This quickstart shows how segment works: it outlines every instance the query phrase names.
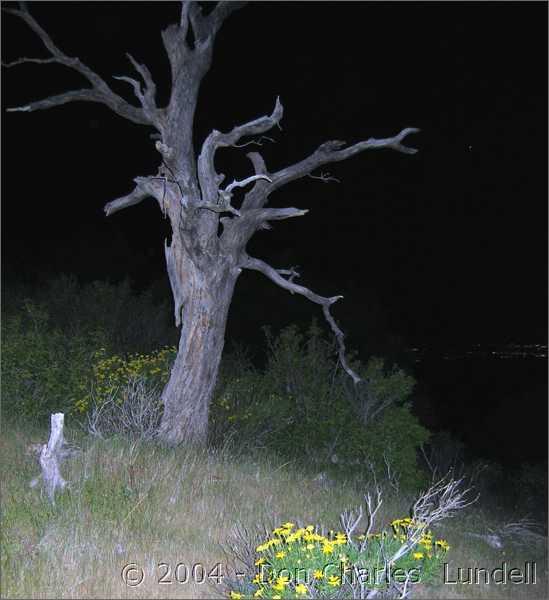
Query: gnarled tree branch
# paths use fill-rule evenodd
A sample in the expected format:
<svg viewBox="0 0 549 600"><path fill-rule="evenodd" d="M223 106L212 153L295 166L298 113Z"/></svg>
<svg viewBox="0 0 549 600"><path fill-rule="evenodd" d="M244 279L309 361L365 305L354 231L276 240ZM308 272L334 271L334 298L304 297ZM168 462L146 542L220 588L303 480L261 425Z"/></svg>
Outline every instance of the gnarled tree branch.
<svg viewBox="0 0 549 600"><path fill-rule="evenodd" d="M134 93L138 100L143 104L144 98L141 88L141 84L136 80L130 77L124 76L113 76L114 79L122 81L128 83L133 87Z"/></svg>
<svg viewBox="0 0 549 600"><path fill-rule="evenodd" d="M269 177L265 175L261 174L257 174L249 177L241 181L235 180L224 189L223 193L232 195L232 190L238 187L242 188L246 186L250 183L259 179L266 179L267 181L271 181Z"/></svg>
<svg viewBox="0 0 549 600"><path fill-rule="evenodd" d="M217 33L224 22L234 11L240 9L248 3L244 1L226 0L221 0L208 16L203 15L201 7L195 2L190 3L182 2L181 23L183 24L187 16L192 27L195 39L195 43L202 44L214 38Z"/></svg>
<svg viewBox="0 0 549 600"><path fill-rule="evenodd" d="M127 57L141 77L145 85L145 89L143 93L140 85L134 86L135 93L140 102L144 112L151 121L155 123L158 130L160 131L163 129L162 125L161 111L156 104L156 85L149 70L145 64L140 64L133 58L131 54L126 53ZM133 85L135 81L133 79L129 81Z"/></svg>
<svg viewBox="0 0 549 600"><path fill-rule="evenodd" d="M102 102L101 96L91 89L83 89L81 90L75 90L63 93L40 100L28 103L30 104L17 107L7 108L5 112L32 112L36 110L46 109L65 104L69 102L78 101L91 101Z"/></svg>
<svg viewBox="0 0 549 600"><path fill-rule="evenodd" d="M294 207L280 208L267 208L260 209L250 209L238 211L239 220L229 219L228 222L224 219L220 219L225 228L221 238L225 246L235 246L239 239L240 243L243 247L249 238L257 229L271 229L267 221L278 220L282 220L295 217L303 216L308 213L308 209L299 209Z"/></svg>
<svg viewBox="0 0 549 600"><path fill-rule="evenodd" d="M251 136L261 134L267 131L280 122L283 114L283 108L278 97L277 97L273 113L269 116L264 116L239 126L234 127L230 132L224 134L214 129L207 137L202 146L198 161L198 176L203 198L207 203L211 203L215 202L218 192L218 186L220 182L220 175L215 171L214 160L215 153L218 148L233 146L244 136Z"/></svg>
<svg viewBox="0 0 549 600"><path fill-rule="evenodd" d="M197 208L205 208L217 213L226 212L230 212L240 217L240 212L231 205L232 195L233 188L244 187L250 183L259 179L265 179L270 180L266 175L254 175L240 181L235 180L224 189L226 190L218 190L218 203L208 203L202 204Z"/></svg>
<svg viewBox="0 0 549 600"><path fill-rule="evenodd" d="M366 150L387 148L408 154L417 154L417 149L403 145L404 138L409 135L421 131L416 128L405 128L394 137L381 139L370 138L366 140L345 148L345 141L329 141L323 144L310 156L302 161L281 170L271 176L272 182L267 188L268 194L288 183L309 174L315 169L325 164L344 160Z"/></svg>
<svg viewBox="0 0 549 600"><path fill-rule="evenodd" d="M247 195L241 208L259 208L265 204L269 195L277 189L293 181L310 174L316 169L326 164L344 160L366 150L387 148L408 154L415 154L417 149L406 146L402 143L406 136L421 131L416 128L405 128L394 137L381 139L370 138L366 140L345 148L346 143L338 140L325 142L312 154L304 160L287 167L273 174L269 174L272 182L255 186ZM263 161L258 153L251 153L247 155L254 163L257 172L267 172Z"/></svg>
<svg viewBox="0 0 549 600"><path fill-rule="evenodd" d="M7 109L11 112L21 111L26 112L49 108L70 102L83 100L103 103L116 113L125 118L138 124L153 125L151 119L140 109L133 106L113 91L100 76L75 57L70 57L65 54L56 46L51 38L47 33L38 23L26 8L18 9L5 8L5 11L20 18L36 33L52 56L50 59L25 58L3 65L8 67L24 63L36 63L40 64L55 63L64 65L78 72L86 78L92 86L91 88L67 92L30 103L24 106Z"/></svg>
<svg viewBox="0 0 549 600"><path fill-rule="evenodd" d="M6 68L9 68L23 64L33 63L38 64L59 64L59 61L55 58L51 58L45 59L25 57L22 57L11 62L7 63L2 61L0 65Z"/></svg>
<svg viewBox="0 0 549 600"><path fill-rule="evenodd" d="M247 1L229 0L222 0L217 5L213 11L206 17L206 19L210 32L215 35L225 21L234 11L238 10L246 5Z"/></svg>
<svg viewBox="0 0 549 600"><path fill-rule="evenodd" d="M130 194L118 198L108 203L104 207L105 216L109 216L118 211L128 207L139 203L149 196L150 196L150 193L142 189L138 183Z"/></svg>
<svg viewBox="0 0 549 600"><path fill-rule="evenodd" d="M182 73L187 73L188 69L184 68L185 59L192 55L196 67L204 72L209 66L214 41L219 29L232 12L244 6L247 2L235 1L220 1L209 15L203 15L200 5L196 2L183 0L181 4L181 11L179 24L172 24L162 31L162 40L170 63L173 87L177 88L183 84L179 78ZM194 48L189 45L187 39L190 26L194 39Z"/></svg>
<svg viewBox="0 0 549 600"><path fill-rule="evenodd" d="M261 272L278 285L293 294L297 293L306 297L313 302L323 306L325 305L329 306L344 296L323 297L313 292L307 288L290 282L282 277L280 273L287 273L289 270L279 270L275 269L262 260L247 256L240 262L239 267L254 270Z"/></svg>
<svg viewBox="0 0 549 600"><path fill-rule="evenodd" d="M242 218L253 220L259 224L265 221L277 220L281 220L296 217L303 216L310 211L307 209L299 209L294 207L280 208L271 208L267 207L262 209L251 209L244 211L241 210Z"/></svg>
<svg viewBox="0 0 549 600"><path fill-rule="evenodd" d="M146 90L146 96L149 95L152 101L153 106L155 106L156 85L149 70L145 64L139 64L133 57L130 53L126 53L126 55L136 70L141 76L145 84Z"/></svg>
<svg viewBox="0 0 549 600"><path fill-rule="evenodd" d="M289 270L277 270L261 260L247 256L239 265L242 268L254 270L261 272L278 285L293 294L297 293L322 306L323 313L335 336L338 344L338 355L343 368L356 384L363 381L358 375L349 365L346 359L345 354L344 335L333 318L330 312L331 305L344 296L323 297L315 293L303 286L293 283L293 279L297 274L293 269ZM289 274L291 278L285 279L281 274Z"/></svg>

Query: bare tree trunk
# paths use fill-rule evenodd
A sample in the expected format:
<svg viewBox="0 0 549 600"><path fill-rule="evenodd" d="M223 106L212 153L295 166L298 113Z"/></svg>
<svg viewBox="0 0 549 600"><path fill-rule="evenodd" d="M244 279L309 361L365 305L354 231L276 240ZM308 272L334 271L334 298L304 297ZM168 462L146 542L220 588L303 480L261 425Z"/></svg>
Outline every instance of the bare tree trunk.
<svg viewBox="0 0 549 600"><path fill-rule="evenodd" d="M207 442L209 406L216 382L224 341L228 312L239 270L232 268L225 260L220 264L199 265L184 253L178 243L174 242L171 247L166 247L168 269L176 306L176 321L180 312L181 332L178 351L172 368L169 380L162 394L164 410L159 432L159 439L170 446L185 442L203 444Z"/></svg>

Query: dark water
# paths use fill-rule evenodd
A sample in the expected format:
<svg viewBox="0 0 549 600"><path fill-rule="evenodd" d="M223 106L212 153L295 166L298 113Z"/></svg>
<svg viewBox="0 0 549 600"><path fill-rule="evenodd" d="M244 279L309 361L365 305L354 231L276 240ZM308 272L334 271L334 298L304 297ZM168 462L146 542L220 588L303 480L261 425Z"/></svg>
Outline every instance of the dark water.
<svg viewBox="0 0 549 600"><path fill-rule="evenodd" d="M499 347L475 347L467 349L455 349L449 352L417 350L414 370L418 383L416 389L417 412L424 422L433 429L445 429L451 431L467 444L469 452L474 456L487 458L508 464L519 464L525 462L543 462L547 460L548 428L547 346L508 346Z"/></svg>

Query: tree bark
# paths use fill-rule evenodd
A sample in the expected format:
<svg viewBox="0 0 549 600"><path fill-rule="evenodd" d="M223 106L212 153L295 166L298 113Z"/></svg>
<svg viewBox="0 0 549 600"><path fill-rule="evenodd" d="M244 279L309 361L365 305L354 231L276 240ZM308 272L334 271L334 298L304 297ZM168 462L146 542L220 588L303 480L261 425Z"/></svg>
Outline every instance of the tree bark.
<svg viewBox="0 0 549 600"><path fill-rule="evenodd" d="M176 239L171 247L166 246L167 265L174 298L176 323L180 324L181 330L178 352L172 367L169 380L162 393L164 409L158 437L167 445L176 445L182 442L203 445L207 442L209 406L217 379L219 365L224 345L224 339L229 307L233 296L235 283L240 270L230 266L229 260L222 260L216 264L212 261L208 267L202 261L190 256Z"/></svg>

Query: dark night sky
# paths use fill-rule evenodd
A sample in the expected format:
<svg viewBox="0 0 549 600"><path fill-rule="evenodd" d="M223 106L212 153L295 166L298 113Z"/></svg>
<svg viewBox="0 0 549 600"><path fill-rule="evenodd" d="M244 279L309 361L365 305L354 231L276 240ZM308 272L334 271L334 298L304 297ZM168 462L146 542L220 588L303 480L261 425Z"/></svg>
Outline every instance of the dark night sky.
<svg viewBox="0 0 549 600"><path fill-rule="evenodd" d="M272 205L311 208L307 217L274 223L272 231L257 233L248 250L277 267L300 266L304 284L325 295L345 294L334 313L347 329L362 331L373 321L411 344L545 341L547 328L547 3L300 3L256 2L229 18L217 39L213 68L203 83L197 114L195 145L214 127L221 130L271 112L278 94L284 106L283 131L272 131L276 142L261 149L271 171L303 158L328 139L358 140L393 135L408 125L423 129L406 141L421 150L415 157L385 150L361 154L327 169L342 182L327 185L309 178L292 184L272 196ZM3 269L5 282L24 277L32 283L51 273L74 272L84 279L130 276L142 286L164 277L163 242L168 227L152 200L105 219L101 208L106 202L131 190L133 176L156 173L158 157L146 128L128 123L99 104L75 103L45 111L3 114ZM158 83L160 100L166 102L169 79L159 31L178 18L178 3L40 3L29 3L32 12L66 53L78 56L133 102L131 88L110 75L133 75L125 51L149 66ZM2 103L7 108L82 85L80 76L58 65L24 65L3 71ZM237 287L234 310L257 315L256 327L268 321L274 307L289 321L315 312L315 307L276 288L257 273L244 273ZM47 56L36 36L18 19L4 14L2 52L4 62L23 56ZM229 180L251 174L244 150L225 151L218 162Z"/></svg>

